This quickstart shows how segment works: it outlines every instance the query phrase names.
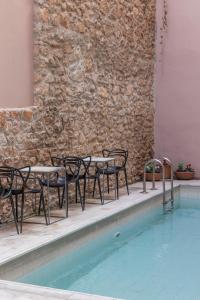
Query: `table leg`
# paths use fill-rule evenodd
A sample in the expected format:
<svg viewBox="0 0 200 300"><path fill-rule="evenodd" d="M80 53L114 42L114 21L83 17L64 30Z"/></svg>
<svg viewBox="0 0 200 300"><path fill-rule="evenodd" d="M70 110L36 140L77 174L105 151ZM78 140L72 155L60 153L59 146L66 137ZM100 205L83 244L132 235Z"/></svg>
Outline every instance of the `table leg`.
<svg viewBox="0 0 200 300"><path fill-rule="evenodd" d="M34 193L34 199L32 196L31 199L32 209L34 214L36 214L36 193ZM34 188L36 185L36 179L35 174L33 179L34 181Z"/></svg>
<svg viewBox="0 0 200 300"><path fill-rule="evenodd" d="M105 178L104 173L104 169L103 172L103 187L102 200L103 205L104 205L105 195L105 189L104 182Z"/></svg>
<svg viewBox="0 0 200 300"><path fill-rule="evenodd" d="M117 177L115 173L115 200L117 200ZM115 160L113 160L114 166L114 170L115 168Z"/></svg>
<svg viewBox="0 0 200 300"><path fill-rule="evenodd" d="M37 201L36 196L36 192L35 194L34 197L35 195L34 200L35 200L34 203L34 212L36 215L36 199ZM34 175L34 184L36 187L36 177Z"/></svg>
<svg viewBox="0 0 200 300"><path fill-rule="evenodd" d="M66 178L66 172L65 174L65 203L66 215L66 219L68 216L68 201L67 192L68 194L67 187L68 189Z"/></svg>
<svg viewBox="0 0 200 300"><path fill-rule="evenodd" d="M47 179L47 202L48 216L48 224L50 224L50 204L49 189L49 183L50 177L48 172Z"/></svg>

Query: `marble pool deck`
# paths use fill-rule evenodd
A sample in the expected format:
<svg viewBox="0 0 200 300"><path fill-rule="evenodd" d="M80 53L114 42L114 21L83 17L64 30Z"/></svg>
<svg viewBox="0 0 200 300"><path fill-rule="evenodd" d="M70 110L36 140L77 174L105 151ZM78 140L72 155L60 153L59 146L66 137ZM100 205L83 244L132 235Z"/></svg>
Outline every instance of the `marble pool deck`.
<svg viewBox="0 0 200 300"><path fill-rule="evenodd" d="M138 182L129 186L130 190L130 195L126 194L125 189L120 189L120 199L110 202L109 202L102 206L100 203L94 205L90 204L86 205L86 210L82 212L79 205L72 205L69 211L69 218L61 220L48 226L39 224L24 223L23 233L17 236L14 224L9 224L1 228L0 229L0 266L5 263L29 252L73 232L90 225L119 212L134 206L155 196L162 194L162 182L156 182L157 190L150 190L151 184L147 182L147 194L141 193L142 189L142 182ZM70 291L66 291L17 283L9 281L0 280L0 299L5 300L17 299L22 300L36 300L65 299L74 300L78 299L82 300L99 299L117 299L113 298L91 295ZM192 180L190 181L174 181L174 187L177 187L181 185L200 186L200 180ZM170 183L166 181L166 191L170 189Z"/></svg>

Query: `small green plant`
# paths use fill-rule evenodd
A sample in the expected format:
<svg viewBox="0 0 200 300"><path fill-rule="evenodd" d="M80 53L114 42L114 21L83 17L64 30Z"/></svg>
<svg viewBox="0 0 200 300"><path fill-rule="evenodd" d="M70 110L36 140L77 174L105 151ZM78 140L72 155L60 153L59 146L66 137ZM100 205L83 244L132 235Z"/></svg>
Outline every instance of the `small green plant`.
<svg viewBox="0 0 200 300"><path fill-rule="evenodd" d="M146 170L145 168L146 173L153 173L154 168L153 164L148 164L150 165L146 166ZM155 173L160 173L160 166L156 166L155 164Z"/></svg>
<svg viewBox="0 0 200 300"><path fill-rule="evenodd" d="M184 162L179 162L178 164L177 171L182 172L184 171Z"/></svg>
<svg viewBox="0 0 200 300"><path fill-rule="evenodd" d="M184 162L180 162L178 163L177 172L194 172L194 169L193 169L191 164L190 163L186 164Z"/></svg>

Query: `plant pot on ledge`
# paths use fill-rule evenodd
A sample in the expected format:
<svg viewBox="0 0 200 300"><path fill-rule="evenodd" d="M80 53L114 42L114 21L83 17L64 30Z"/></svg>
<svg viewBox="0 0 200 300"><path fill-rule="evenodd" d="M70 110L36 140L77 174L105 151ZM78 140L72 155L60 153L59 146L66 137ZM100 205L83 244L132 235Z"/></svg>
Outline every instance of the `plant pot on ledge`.
<svg viewBox="0 0 200 300"><path fill-rule="evenodd" d="M180 180L190 180L194 179L194 174L195 174L194 170L191 165L192 164L187 164L186 166L184 162L180 162L178 165L178 168L176 172L175 173L177 179Z"/></svg>
<svg viewBox="0 0 200 300"><path fill-rule="evenodd" d="M153 165L153 163L150 163L150 164L146 166L145 175L146 173L146 181L153 181L153 176L155 180L155 181L159 181L161 178L160 166L156 165Z"/></svg>
<svg viewBox="0 0 200 300"><path fill-rule="evenodd" d="M153 174L154 174L155 181L160 181L161 179L161 173L156 173L158 172L154 173L144 173L146 174L146 181L153 181Z"/></svg>
<svg viewBox="0 0 200 300"><path fill-rule="evenodd" d="M177 179L180 180L190 180L194 179L194 172L186 171L176 171L175 174Z"/></svg>

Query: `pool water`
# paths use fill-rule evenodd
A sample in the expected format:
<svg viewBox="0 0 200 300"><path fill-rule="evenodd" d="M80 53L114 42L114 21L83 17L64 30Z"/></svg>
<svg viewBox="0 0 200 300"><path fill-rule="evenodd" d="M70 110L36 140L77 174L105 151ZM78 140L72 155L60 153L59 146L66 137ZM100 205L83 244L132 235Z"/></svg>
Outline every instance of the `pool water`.
<svg viewBox="0 0 200 300"><path fill-rule="evenodd" d="M163 214L162 209L158 207L149 210L132 219L130 217L126 224L120 224L94 239L66 256L58 258L48 264L18 280L25 283L30 283L45 286L77 291L125 299L135 299L148 300L153 299L166 300L176 299L185 300L200 299L200 286L199 282L200 274L200 201L195 201L183 199L177 208L171 213Z"/></svg>

